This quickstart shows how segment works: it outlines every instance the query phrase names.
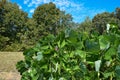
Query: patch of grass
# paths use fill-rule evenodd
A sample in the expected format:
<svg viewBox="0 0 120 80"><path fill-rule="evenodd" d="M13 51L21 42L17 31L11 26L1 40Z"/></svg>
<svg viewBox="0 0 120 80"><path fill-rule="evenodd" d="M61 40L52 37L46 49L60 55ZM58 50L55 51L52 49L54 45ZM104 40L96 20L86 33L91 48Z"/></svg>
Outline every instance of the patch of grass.
<svg viewBox="0 0 120 80"><path fill-rule="evenodd" d="M16 67L16 63L19 61L24 59L24 57L22 53L23 52L0 52L0 72L17 72Z"/></svg>

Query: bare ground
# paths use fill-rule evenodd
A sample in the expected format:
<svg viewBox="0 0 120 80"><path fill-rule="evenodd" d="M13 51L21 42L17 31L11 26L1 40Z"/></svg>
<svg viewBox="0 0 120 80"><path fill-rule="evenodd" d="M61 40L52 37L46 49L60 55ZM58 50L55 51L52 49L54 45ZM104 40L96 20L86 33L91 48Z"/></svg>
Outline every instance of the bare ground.
<svg viewBox="0 0 120 80"><path fill-rule="evenodd" d="M20 75L18 71L17 73L16 67L16 63L19 61L24 59L23 54L22 56L22 52L0 52L0 80L20 80L21 76Z"/></svg>
<svg viewBox="0 0 120 80"><path fill-rule="evenodd" d="M17 72L0 72L0 80L20 80L21 77L19 73Z"/></svg>

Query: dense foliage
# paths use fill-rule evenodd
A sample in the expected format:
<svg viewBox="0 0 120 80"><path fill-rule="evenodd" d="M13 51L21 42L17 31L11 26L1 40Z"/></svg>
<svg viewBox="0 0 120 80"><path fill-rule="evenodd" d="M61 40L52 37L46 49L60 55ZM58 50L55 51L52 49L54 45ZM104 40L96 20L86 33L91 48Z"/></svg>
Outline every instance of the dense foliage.
<svg viewBox="0 0 120 80"><path fill-rule="evenodd" d="M92 20L88 17L86 17L85 21L84 21L80 23L76 23L72 21L72 16L57 8L55 4L50 2L50 3L39 5L35 10L32 18L28 18L28 16L26 12L22 11L16 3L12 3L8 0L0 0L0 51L24 51L23 55L24 53L25 58L24 60L17 63L17 68L20 73L22 76L21 80L120 80L120 8L116 8L115 12L109 13L110 12L105 12L95 15L95 16ZM38 42L37 44L35 43ZM35 46L33 45L36 44Z"/></svg>
<svg viewBox="0 0 120 80"><path fill-rule="evenodd" d="M1 0L3 1L0 1L0 50L5 50L12 51L10 50L17 51L18 49L18 52L20 47L21 49L21 46L18 47L17 45L21 45L22 41L21 37L25 34L25 24L28 18L27 15L27 13L26 13L21 10L20 10L18 5L14 3L14 4L9 2L5 0Z"/></svg>
<svg viewBox="0 0 120 80"><path fill-rule="evenodd" d="M29 49L24 52L25 60L18 62L17 67L18 71L20 72L22 76L21 80L101 80L99 79L106 80L119 80L120 78L120 31L117 26L116 26L112 24L107 24L107 28L106 32L102 35L90 34L84 33L80 33L73 30L66 30L65 32L61 32L60 34L55 37L54 35L50 35L46 37L41 38L35 47Z"/></svg>
<svg viewBox="0 0 120 80"><path fill-rule="evenodd" d="M33 46L42 36L47 36L48 34L52 34L56 35L57 34L61 31L63 31L67 27L71 27L70 25L74 24L74 22L72 20L72 16L70 14L66 14L64 11L60 11L56 6L56 5L50 2L50 3L38 6L35 10L32 18L28 18L28 16L26 12L22 11L16 3L12 3L6 0L0 0L0 51L22 51Z"/></svg>
<svg viewBox="0 0 120 80"><path fill-rule="evenodd" d="M120 30L120 8L116 8L115 12L110 13L106 12L101 13L96 15L92 20L88 17L81 23L77 23L73 22L72 17L70 14L66 14L66 12L64 11L62 11L58 8L57 8L55 4L51 2L46 4L40 5L36 8L33 14L33 18L29 18L26 12L22 11L16 3L12 3L8 0L0 0L0 51L23 51L26 49L33 47L34 45L41 37L46 36L50 34L56 35L63 31L67 28L73 29L79 32L86 32L90 35L93 31L99 35L103 34L106 28L105 27L107 23L109 23L116 24L119 28Z"/></svg>

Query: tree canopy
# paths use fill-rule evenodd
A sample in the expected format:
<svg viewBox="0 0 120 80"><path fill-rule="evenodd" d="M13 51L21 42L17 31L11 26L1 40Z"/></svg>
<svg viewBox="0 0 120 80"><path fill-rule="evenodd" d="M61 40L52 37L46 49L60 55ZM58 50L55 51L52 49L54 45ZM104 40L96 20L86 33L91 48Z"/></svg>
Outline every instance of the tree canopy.
<svg viewBox="0 0 120 80"><path fill-rule="evenodd" d="M27 15L27 13L26 13L21 10L20 10L18 5L14 3L14 4L5 0L1 0L3 1L0 1L0 7L1 5L0 10L0 31L1 41L3 41L7 44L3 45L5 47L7 45L11 45L13 43L17 42L21 43L21 35L25 35L24 34L26 30L25 29L25 24L28 18ZM5 38L5 42L4 40Z"/></svg>
<svg viewBox="0 0 120 80"><path fill-rule="evenodd" d="M119 28L120 30L120 8L115 8L117 9L113 12L112 13L108 12L104 12L96 15L91 20L88 16L82 23L76 23L73 21L73 17L70 14L60 10L61 9L57 8L55 4L53 3L52 2L40 5L36 8L33 14L32 18L29 18L27 13L20 9L19 10L19 6L15 3L13 3L8 0L0 0L0 50L3 51L22 51L27 48L32 47L35 43L39 41L39 39L50 34L57 35L62 31L66 30L67 28L72 29L74 29L79 32L86 32L89 34L95 32L96 32L99 34L103 34L106 29L106 24L110 23L111 24L116 24Z"/></svg>

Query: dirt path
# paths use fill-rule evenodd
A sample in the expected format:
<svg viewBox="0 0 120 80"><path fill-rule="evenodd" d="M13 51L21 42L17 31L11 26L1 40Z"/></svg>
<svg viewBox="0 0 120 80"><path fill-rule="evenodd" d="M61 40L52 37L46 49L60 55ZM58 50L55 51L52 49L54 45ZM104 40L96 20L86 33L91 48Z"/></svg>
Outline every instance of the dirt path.
<svg viewBox="0 0 120 80"><path fill-rule="evenodd" d="M0 72L0 80L20 80L21 77L19 73L17 72Z"/></svg>
<svg viewBox="0 0 120 80"><path fill-rule="evenodd" d="M20 80L20 75L17 71L16 68L16 63L19 61L24 59L22 52L0 52L0 80Z"/></svg>

